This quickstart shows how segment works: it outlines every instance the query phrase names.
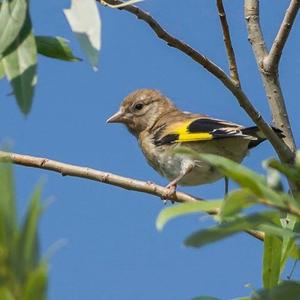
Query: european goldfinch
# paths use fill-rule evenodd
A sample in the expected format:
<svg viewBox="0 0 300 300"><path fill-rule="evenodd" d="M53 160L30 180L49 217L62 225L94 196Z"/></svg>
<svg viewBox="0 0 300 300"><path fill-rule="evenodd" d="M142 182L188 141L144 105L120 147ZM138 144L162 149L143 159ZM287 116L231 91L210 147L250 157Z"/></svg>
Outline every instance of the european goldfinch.
<svg viewBox="0 0 300 300"><path fill-rule="evenodd" d="M251 148L256 146L265 140L265 138L257 126L247 127L227 121L217 119L201 114L195 114L181 111L166 97L156 90L148 89L141 89L135 91L127 96L122 103L118 112L111 116L107 121L109 123L121 123L125 124L129 131L136 137L144 155L151 166L163 176L167 178L170 182L167 186L169 193L164 196L169 197L176 191L177 184L182 185L199 185L213 182L223 177L216 169L192 153L209 153L219 155L230 159L236 162L241 162ZM187 147L194 151L181 153L179 149L183 147ZM274 129L281 135L280 130Z"/></svg>

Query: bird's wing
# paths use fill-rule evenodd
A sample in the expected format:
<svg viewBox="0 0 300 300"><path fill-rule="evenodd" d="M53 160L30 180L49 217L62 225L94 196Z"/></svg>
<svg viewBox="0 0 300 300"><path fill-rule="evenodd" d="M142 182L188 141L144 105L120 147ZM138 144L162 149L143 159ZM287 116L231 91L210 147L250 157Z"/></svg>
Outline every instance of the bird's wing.
<svg viewBox="0 0 300 300"><path fill-rule="evenodd" d="M155 145L162 145L174 143L194 142L199 141L207 141L217 139L227 138L232 137L240 137L251 138L250 136L243 134L242 129L245 128L240 125L225 121L208 117L197 117L167 125L160 129L154 136L154 141Z"/></svg>

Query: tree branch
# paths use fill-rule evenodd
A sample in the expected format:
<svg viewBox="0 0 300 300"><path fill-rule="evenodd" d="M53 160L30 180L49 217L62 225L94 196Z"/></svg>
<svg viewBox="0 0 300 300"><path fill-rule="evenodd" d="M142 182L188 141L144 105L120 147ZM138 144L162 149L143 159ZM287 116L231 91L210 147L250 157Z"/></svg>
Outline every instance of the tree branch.
<svg viewBox="0 0 300 300"><path fill-rule="evenodd" d="M240 82L237 65L235 57L235 54L232 45L229 28L227 20L225 11L222 0L217 0L216 3L221 24L223 33L223 37L226 50L227 54L230 73L230 77L234 80L238 88L239 86L240 88Z"/></svg>
<svg viewBox="0 0 300 300"><path fill-rule="evenodd" d="M277 71L282 52L294 22L300 7L300 0L292 0L287 10L278 32L275 38L270 51L268 55L264 60L264 68L267 72L271 72L272 70Z"/></svg>
<svg viewBox="0 0 300 300"><path fill-rule="evenodd" d="M59 173L63 176L69 176L85 178L91 180L116 186L129 190L148 193L162 198L169 191L166 188L149 182L146 182L124 177L114 174L97 170L90 168L68 164L45 158L37 157L2 151L0 151L0 160L6 160L18 165L48 170ZM182 203L185 202L193 202L203 200L181 192L176 192L169 200Z"/></svg>
<svg viewBox="0 0 300 300"><path fill-rule="evenodd" d="M125 10L133 14L148 24L160 39L164 40L169 46L176 48L201 65L221 81L224 85L235 97L241 106L252 120L262 131L266 137L272 144L278 155L281 160L287 163L293 161L294 155L286 144L281 140L251 103L248 97L240 87L237 87L235 81L230 78L222 69L200 53L184 42L171 35L165 30L161 26L152 16L135 6L132 5L128 5L118 9ZM107 3L114 5L123 3L122 1L116 0L106 0ZM103 0L97 0L98 2L103 4Z"/></svg>
<svg viewBox="0 0 300 300"><path fill-rule="evenodd" d="M63 176L70 176L83 178L95 181L120 187L129 190L151 194L163 198L169 190L164 187L148 182L133 179L106 172L101 171L90 168L68 164L45 158L19 154L10 152L0 151L0 162L11 162L14 164L30 167L47 170L59 173ZM169 198L170 200L181 203L204 201L203 199L191 196L191 195L177 191L174 195ZM264 233L253 230L247 230L246 232L260 240L264 240ZM218 214L218 209L214 209L208 212L209 214L214 215Z"/></svg>
<svg viewBox="0 0 300 300"><path fill-rule="evenodd" d="M285 135L284 141L286 150L280 149L284 151L279 156L281 160L291 164L294 160L296 148L295 142L293 137L282 91L280 85L277 72L267 72L264 68L264 60L268 55L261 29L259 19L259 0L245 0L244 5L248 34L248 38L251 44L262 78L268 101L272 116L274 126L281 129Z"/></svg>
<svg viewBox="0 0 300 300"><path fill-rule="evenodd" d="M233 86L234 88L234 83L221 68L209 59L204 55L197 51L185 42L181 41L164 30L160 24L148 13L137 7L133 5L127 5L123 7L117 9L124 10L134 15L139 19L144 21L145 23L149 25L158 37L166 42L168 46L176 48L201 65L217 78L221 80L225 86ZM124 2L117 0L96 0L103 5L105 2L111 5L119 5Z"/></svg>
<svg viewBox="0 0 300 300"><path fill-rule="evenodd" d="M259 1L257 0L245 0L245 18L247 22L248 28L248 39L253 49L255 56L260 61L256 61L260 68L262 65L262 61L267 54L268 53L263 36L260 25L259 20Z"/></svg>

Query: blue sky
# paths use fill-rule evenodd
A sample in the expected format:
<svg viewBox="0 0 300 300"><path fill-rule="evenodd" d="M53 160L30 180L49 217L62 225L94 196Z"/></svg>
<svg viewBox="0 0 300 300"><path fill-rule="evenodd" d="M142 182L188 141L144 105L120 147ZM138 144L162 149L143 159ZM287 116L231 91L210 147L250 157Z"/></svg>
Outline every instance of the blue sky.
<svg viewBox="0 0 300 300"><path fill-rule="evenodd" d="M159 198L81 179L61 176L45 171L16 166L17 194L20 214L24 213L28 198L34 186L41 178L45 181L43 197L54 199L44 214L39 231L44 253L56 240L67 239L67 245L54 254L50 261L49 300L108 299L166 299L175 300L188 299L200 295L210 295L228 299L249 294L251 289L243 287L249 282L255 289L261 286L260 272L262 244L244 233L199 250L185 248L182 241L189 233L212 224L208 217L193 216L176 220L167 225L163 232L157 232L154 225L156 217L163 207ZM149 87L158 89L174 100L179 107L185 110L204 113L246 125L252 125L251 121L241 109L231 94L211 75L189 58L157 39L145 24L126 12L100 7L103 27L99 71L94 73L86 62L76 63L62 62L39 57L38 82L32 111L27 118L20 114L12 97L8 96L10 89L6 81L0 81L0 113L1 141L11 141L15 152L41 156L69 163L91 167L143 180L150 180L164 185L168 182L153 171L146 163L134 139L122 126L105 124L105 120L117 109L123 97L137 88ZM187 42L226 69L227 64L214 0L191 1L149 0L139 4L157 18L168 31ZM225 1L243 87L250 98L263 114L267 120L271 121L266 100L261 82L247 37L244 21L242 1ZM299 37L300 33L300 21L298 17L284 52L280 69L280 78L297 141L299 141L298 121L299 115L298 87L300 75ZM69 39L76 55L84 57L64 17L62 10L69 7L69 1L43 1L31 0L31 9L35 33L41 35L58 35ZM269 47L289 1L284 0L275 2L264 0L261 4L262 23L265 37ZM243 163L262 173L261 161L275 155L270 145L265 143L252 152ZM211 185L179 189L209 199L223 196L223 181Z"/></svg>

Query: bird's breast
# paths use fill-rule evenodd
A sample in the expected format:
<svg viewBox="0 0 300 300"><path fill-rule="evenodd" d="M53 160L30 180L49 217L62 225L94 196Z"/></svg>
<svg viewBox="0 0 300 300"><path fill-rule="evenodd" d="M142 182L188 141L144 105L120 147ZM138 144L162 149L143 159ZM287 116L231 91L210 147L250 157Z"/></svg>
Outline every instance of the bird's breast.
<svg viewBox="0 0 300 300"><path fill-rule="evenodd" d="M175 149L178 148L182 145L178 144L174 144L159 146L154 146L152 136L144 136L139 142L142 150L149 164L158 172L163 176L170 180L174 180L176 178L181 174L184 164L190 161L196 164L195 168L178 183L181 185L196 185L206 183L217 180L221 176L217 171L204 161L200 161L196 159L185 154L178 154Z"/></svg>
<svg viewBox="0 0 300 300"><path fill-rule="evenodd" d="M180 149L180 147L187 147L198 153L211 153L224 156L233 160L239 162L244 158L247 153L247 149L248 141L241 140L237 142L236 140L228 139L221 141L206 141L198 143L176 143L158 146L153 144L153 139L151 135L145 135L139 142L143 152L149 164L163 176L171 180L177 178L181 173L185 163L191 162L195 165L194 169L179 182L180 185L198 185L213 182L221 178L222 176L218 171L209 164L199 158L199 156L185 153L181 154L175 149Z"/></svg>

